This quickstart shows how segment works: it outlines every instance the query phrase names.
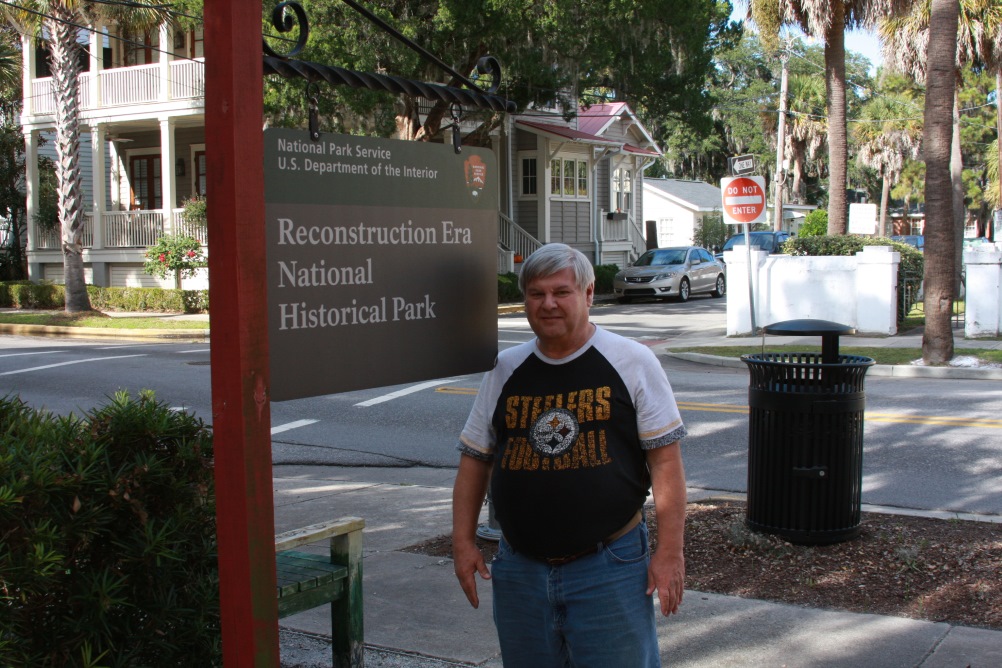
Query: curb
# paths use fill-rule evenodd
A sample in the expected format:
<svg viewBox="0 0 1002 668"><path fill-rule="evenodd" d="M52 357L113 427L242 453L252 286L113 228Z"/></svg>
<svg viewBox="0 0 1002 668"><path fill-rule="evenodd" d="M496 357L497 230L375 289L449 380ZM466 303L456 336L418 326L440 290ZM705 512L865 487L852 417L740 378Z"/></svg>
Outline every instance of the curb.
<svg viewBox="0 0 1002 668"><path fill-rule="evenodd" d="M1002 380L1002 369L991 368L987 369L960 367L932 367L909 365L887 365L877 364L869 368L867 375L874 377L979 380ZM738 358L718 356L709 354L688 352L674 353L662 346L654 352L670 357L707 365L731 368L746 368L745 363Z"/></svg>
<svg viewBox="0 0 1002 668"><path fill-rule="evenodd" d="M103 339L165 340L178 341L204 342L209 340L209 329L179 329L174 330L152 329L126 329L58 326L7 324L0 324L0 334L10 335L50 337L68 338Z"/></svg>

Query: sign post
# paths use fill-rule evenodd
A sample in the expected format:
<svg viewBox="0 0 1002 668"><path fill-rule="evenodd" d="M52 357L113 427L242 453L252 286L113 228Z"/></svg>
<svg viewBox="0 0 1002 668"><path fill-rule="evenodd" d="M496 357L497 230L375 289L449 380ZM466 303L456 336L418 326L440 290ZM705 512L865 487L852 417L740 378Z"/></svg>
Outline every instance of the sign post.
<svg viewBox="0 0 1002 668"><path fill-rule="evenodd" d="M751 253L750 224L766 221L765 177L757 176L741 176L743 177L725 178L721 180L721 188L723 204L723 215L726 223L743 225L747 262L750 322L752 331L757 332L753 284L754 274L751 265Z"/></svg>

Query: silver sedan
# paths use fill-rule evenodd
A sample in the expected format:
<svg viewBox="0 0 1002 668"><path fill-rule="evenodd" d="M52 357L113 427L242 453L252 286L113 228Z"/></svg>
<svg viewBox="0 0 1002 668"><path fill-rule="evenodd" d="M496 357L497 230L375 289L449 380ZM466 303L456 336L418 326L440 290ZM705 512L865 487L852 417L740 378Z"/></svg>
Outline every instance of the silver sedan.
<svg viewBox="0 0 1002 668"><path fill-rule="evenodd" d="M724 296L726 289L726 281L723 263L716 260L709 252L702 248L690 246L653 249L646 252L631 265L615 275L613 283L614 293L621 303L629 302L634 298L674 298L682 302L687 301L692 294L709 293L716 297Z"/></svg>

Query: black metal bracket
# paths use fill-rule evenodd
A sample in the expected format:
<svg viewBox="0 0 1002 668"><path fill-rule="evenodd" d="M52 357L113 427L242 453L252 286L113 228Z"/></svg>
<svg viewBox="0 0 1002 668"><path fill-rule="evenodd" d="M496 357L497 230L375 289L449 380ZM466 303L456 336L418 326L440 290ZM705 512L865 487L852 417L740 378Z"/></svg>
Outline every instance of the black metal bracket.
<svg viewBox="0 0 1002 668"><path fill-rule="evenodd" d="M515 113L518 107L514 102L496 94L501 82L501 65L498 59L488 55L478 60L477 69L479 74L491 77L491 83L486 91L404 36L353 0L342 0L376 25L464 84L466 88L421 82L391 75L362 72L295 59L305 46L309 33L308 19L301 5L292 0L278 4L272 12L272 25L279 33L289 33L298 27L298 35L295 46L286 54L278 54L264 41L264 75L276 74L285 78L302 78L311 84L324 81L331 85L386 92L456 105L506 113ZM458 125L454 122L453 126L455 146L458 141ZM311 136L319 137L319 131L311 124Z"/></svg>

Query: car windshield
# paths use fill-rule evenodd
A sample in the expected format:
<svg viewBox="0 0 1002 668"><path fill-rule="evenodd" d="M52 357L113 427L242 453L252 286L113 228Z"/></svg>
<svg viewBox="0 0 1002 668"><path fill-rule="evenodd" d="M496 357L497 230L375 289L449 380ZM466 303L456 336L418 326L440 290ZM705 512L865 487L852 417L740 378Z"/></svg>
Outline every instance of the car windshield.
<svg viewBox="0 0 1002 668"><path fill-rule="evenodd" d="M643 254L634 264L634 266L657 266L679 264L684 264L686 256L686 249L663 249L649 251Z"/></svg>

